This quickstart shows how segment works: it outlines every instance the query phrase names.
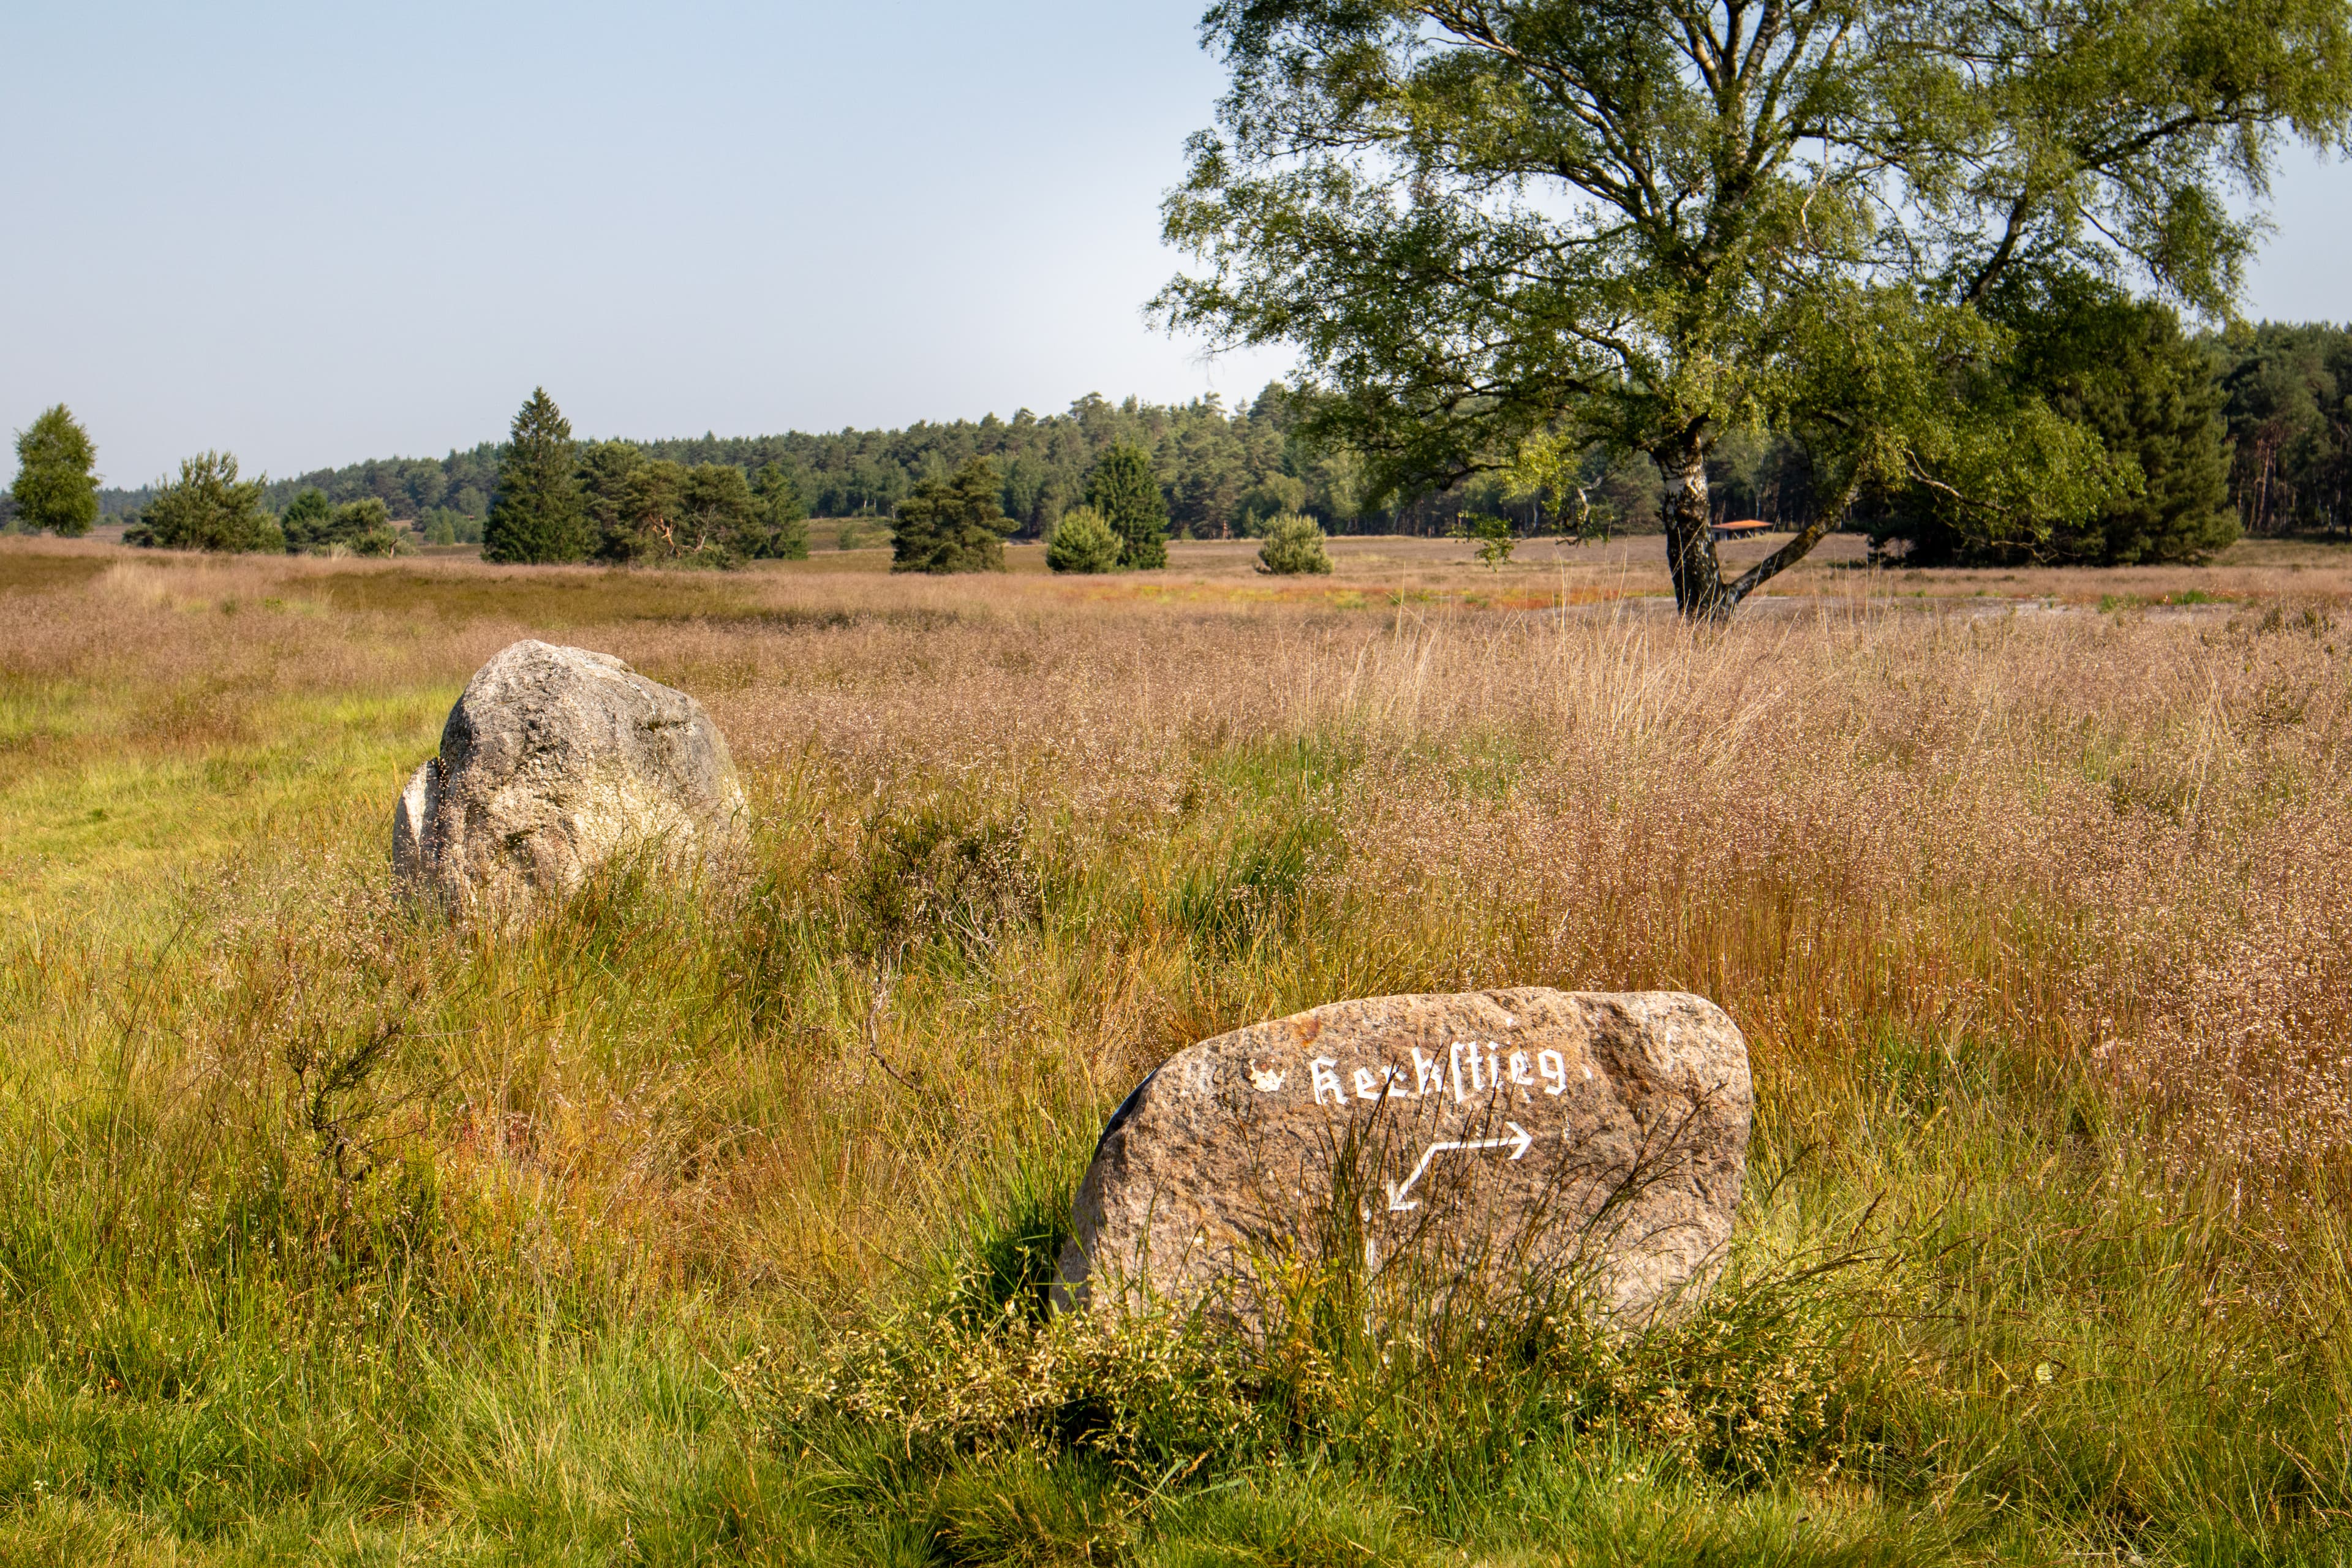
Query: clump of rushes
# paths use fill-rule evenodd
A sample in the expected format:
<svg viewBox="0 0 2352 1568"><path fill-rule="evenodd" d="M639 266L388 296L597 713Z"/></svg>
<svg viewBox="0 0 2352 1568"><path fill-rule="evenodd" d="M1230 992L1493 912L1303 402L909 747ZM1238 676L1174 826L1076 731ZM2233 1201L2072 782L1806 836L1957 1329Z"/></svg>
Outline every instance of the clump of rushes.
<svg viewBox="0 0 2352 1568"><path fill-rule="evenodd" d="M1265 1293L1150 1310L1046 1311L1035 1291L992 1298L985 1259L972 1259L949 1292L882 1310L793 1362L761 1347L732 1367L729 1383L784 1442L856 1429L937 1465L961 1452L1045 1450L1102 1462L1139 1486L1170 1472L1209 1479L1276 1458L1300 1466L1336 1460L1407 1489L1449 1476L1500 1480L1536 1442L1621 1442L1695 1478L1763 1485L1796 1468L1845 1459L1852 1429L1839 1418L1840 1375L1863 1302L1886 1295L1884 1262L1851 1248L1773 1268L1753 1258L1712 1291L1649 1325L1608 1321L1574 1280L1536 1282L1523 1292L1367 1279L1345 1260L1304 1259L1275 1271Z"/></svg>
<svg viewBox="0 0 2352 1568"><path fill-rule="evenodd" d="M1325 548L1325 534L1314 519L1300 513L1278 514L1268 522L1259 554L1259 572L1270 574L1328 574L1333 567Z"/></svg>

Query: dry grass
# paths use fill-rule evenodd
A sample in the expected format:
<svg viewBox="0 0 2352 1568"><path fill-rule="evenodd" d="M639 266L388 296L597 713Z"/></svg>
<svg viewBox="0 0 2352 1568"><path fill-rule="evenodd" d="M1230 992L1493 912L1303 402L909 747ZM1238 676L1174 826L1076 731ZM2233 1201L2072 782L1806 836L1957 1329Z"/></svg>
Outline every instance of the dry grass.
<svg viewBox="0 0 2352 1568"><path fill-rule="evenodd" d="M1108 1106L1171 1049L1244 1021L1347 995L1522 984L1703 991L1747 1029L1764 1091L1752 1245L1801 1252L1871 1216L1906 1310L1847 1345L1844 1446L1750 1492L1569 1447L1549 1502L1407 1499L1433 1537L1524 1562L1629 1518L1608 1477L1646 1475L1657 1560L2091 1551L2288 1557L2320 1550L2352 1470L2332 1421L2351 1296L2329 1218L2352 1126L2352 574L2325 557L2173 573L1876 575L1831 561L1790 580L1803 606L1695 637L1640 602L1663 574L1617 556L1483 573L1445 542L1339 541L1334 577L1303 588L1250 576L1232 546L1181 547L1165 579L908 581L840 567L713 578L398 563L206 562L7 543L0 552L0 989L14 1190L0 1245L8 1374L47 1388L0 1437L25 1551L98 1535L257 1560L330 1516L370 1561L394 1519L458 1556L628 1561L630 1446L707 1369L895 1300L1013 1192L1066 1187ZM604 647L706 701L742 762L762 826L744 879L698 890L614 880L531 932L450 934L396 906L383 865L388 805L471 668L525 634ZM310 1426L252 1439L251 1484L219 1515L180 1471L105 1471L78 1400L164 1402L118 1426L188 1442L152 1369L205 1356L147 1342L211 1321L220 1387L246 1311L335 1341ZM404 1470L278 1452L373 1420ZM736 1500L736 1552L836 1527ZM436 1394L365 1387L365 1345ZM50 1472L79 1477L81 1524L28 1489ZM910 1525L908 1552L954 1554L964 1525ZM1980 614L1979 591L2074 609ZM524 1345L574 1335L562 1370ZM786 1483L765 1458L726 1486Z"/></svg>

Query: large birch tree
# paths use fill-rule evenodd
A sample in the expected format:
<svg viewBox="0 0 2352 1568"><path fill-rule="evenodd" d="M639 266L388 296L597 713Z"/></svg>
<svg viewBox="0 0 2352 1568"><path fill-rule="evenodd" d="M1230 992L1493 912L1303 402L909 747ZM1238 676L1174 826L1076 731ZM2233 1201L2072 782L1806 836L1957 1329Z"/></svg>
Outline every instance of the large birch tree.
<svg viewBox="0 0 2352 1568"><path fill-rule="evenodd" d="M1361 451L1390 492L1500 471L1569 505L1576 467L1593 446L1651 456L1667 482L1666 546L1677 603L1686 616L1716 620L1813 548L1864 495L1921 487L2011 538L2048 531L2137 483L2133 464L2005 373L2011 336L1981 309L1992 289L2021 275L2093 275L2173 299L2210 318L2231 310L2275 155L2291 140L2337 149L2352 119L2352 38L2345 0L1218 0L1202 28L1232 75L1214 128L1192 139L1189 177L1164 205L1165 236L1201 262L1154 301L1165 322L1230 344L1293 344L1313 393L1312 431ZM1804 444L1820 500L1790 541L1737 578L1720 568L1710 532L1706 459L1726 430L1769 423Z"/></svg>

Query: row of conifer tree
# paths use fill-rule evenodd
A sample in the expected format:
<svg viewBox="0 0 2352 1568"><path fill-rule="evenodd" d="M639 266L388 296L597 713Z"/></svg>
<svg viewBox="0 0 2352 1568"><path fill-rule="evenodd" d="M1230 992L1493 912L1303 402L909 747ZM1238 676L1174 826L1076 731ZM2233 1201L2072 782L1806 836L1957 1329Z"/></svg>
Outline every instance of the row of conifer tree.
<svg viewBox="0 0 2352 1568"><path fill-rule="evenodd" d="M481 545L486 560L512 563L675 562L729 566L757 559L803 559L808 552L807 508L791 473L771 462L747 479L743 468L726 462L679 463L621 441L577 444L561 410L542 387L518 412L502 458ZM1002 480L990 458L973 457L950 474L923 480L896 504L892 521L893 570L929 574L1002 569L1003 542L1022 526L1001 508ZM1078 538L1099 527L1113 542L1062 570L1153 569L1166 564L1167 509L1145 452L1118 445L1103 455L1089 478Z"/></svg>
<svg viewBox="0 0 2352 1568"><path fill-rule="evenodd" d="M90 439L62 406L46 411L18 436L19 474L5 510L16 528L84 532L106 510L124 515L138 541L192 548L389 551L415 536L398 524L413 521L431 542L484 542L502 558L737 561L794 555L805 548L805 517L935 510L976 458L990 460L1001 536L1043 537L1095 493L1097 471L1113 447L1142 452L1169 530L1190 534L1263 533L1276 516L1304 513L1331 531L1444 531L1466 517L1503 517L1523 533L1544 525L1543 508L1486 481L1373 509L1360 493L1360 468L1344 453L1317 452L1300 437L1300 399L1277 384L1230 416L1212 399L1179 407L1082 398L1066 414L810 436L577 444L535 461L531 530L505 542L485 538L511 451L493 442L439 459L381 459L275 483L241 478L232 455L199 454L170 482L132 491L100 489ZM2142 303L2123 329L2082 333L2045 321L2040 374L2069 413L2135 458L2144 482L2093 517L2025 548L2034 559L2105 563L2199 559L2242 532L2352 531L2352 329L2267 325L2200 338L2182 333L2168 310ZM1709 461L1709 485L1725 517L1801 518L1812 500L1804 453L1767 429L1724 433ZM1979 538L1964 519L1899 495L1866 500L1850 524L1919 560L1971 561L2018 552ZM1622 531L1656 527L1658 479L1643 462L1596 455L1588 473L1592 516ZM2078 340L2104 344L2095 366L2063 352Z"/></svg>

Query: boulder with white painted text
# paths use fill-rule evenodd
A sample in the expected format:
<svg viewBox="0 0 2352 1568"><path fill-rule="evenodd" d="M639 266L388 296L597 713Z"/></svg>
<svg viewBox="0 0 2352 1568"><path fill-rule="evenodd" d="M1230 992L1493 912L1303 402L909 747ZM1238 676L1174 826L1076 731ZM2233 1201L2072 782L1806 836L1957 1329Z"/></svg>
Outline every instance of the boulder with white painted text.
<svg viewBox="0 0 2352 1568"><path fill-rule="evenodd" d="M1360 1257L1367 1278L1439 1288L1475 1276L1488 1287L1565 1290L1612 1314L1647 1315L1706 1286L1722 1261L1739 1199L1753 1105L1746 1042L1730 1018L1706 999L1681 993L1592 994L1531 988L1341 1002L1205 1040L1171 1058L1129 1097L1108 1123L1074 1207L1075 1238L1062 1257L1060 1301L1192 1301L1217 1290L1246 1314L1274 1281Z"/></svg>

